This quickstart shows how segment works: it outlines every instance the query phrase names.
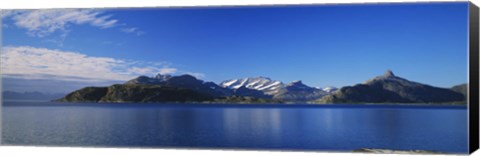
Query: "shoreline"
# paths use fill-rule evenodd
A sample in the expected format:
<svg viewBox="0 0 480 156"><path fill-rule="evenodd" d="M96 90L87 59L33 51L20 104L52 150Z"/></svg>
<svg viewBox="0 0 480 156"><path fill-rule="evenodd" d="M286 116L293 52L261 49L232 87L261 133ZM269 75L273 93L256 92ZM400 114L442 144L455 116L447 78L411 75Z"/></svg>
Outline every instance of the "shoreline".
<svg viewBox="0 0 480 156"><path fill-rule="evenodd" d="M391 108L406 109L410 108L421 109L429 109L433 108L440 109L467 109L467 105L437 104L434 105L430 104L414 104L396 103L388 104L384 103L380 104L374 104L370 103L362 104L355 103L349 104L320 104L298 103L288 103L290 104L282 103L216 103L194 102L171 102L139 103L117 102L67 102L45 101L24 101L6 100L1 103L5 106L70 106L137 106L159 106L194 107L236 107L240 108L244 107L246 108L250 107L265 108L304 108L308 107L313 108Z"/></svg>

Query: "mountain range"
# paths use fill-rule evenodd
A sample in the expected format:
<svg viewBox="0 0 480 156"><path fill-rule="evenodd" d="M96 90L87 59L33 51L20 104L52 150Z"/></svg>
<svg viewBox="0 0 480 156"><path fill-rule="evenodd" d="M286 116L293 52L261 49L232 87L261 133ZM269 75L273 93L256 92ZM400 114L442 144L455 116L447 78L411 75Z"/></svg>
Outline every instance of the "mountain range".
<svg viewBox="0 0 480 156"><path fill-rule="evenodd" d="M299 102L312 100L320 98L336 90L336 88L330 87L324 90L320 88L316 88L308 86L302 83L302 81L296 81L286 84L280 81L276 80L272 80L267 77L254 77L256 78L251 78L235 79L224 81L220 83L220 86L231 89L235 90L243 87L246 88L262 92L263 94L271 96L272 99L288 101L295 101Z"/></svg>
<svg viewBox="0 0 480 156"><path fill-rule="evenodd" d="M452 103L465 101L465 96L462 92L462 88L458 86L451 89L435 87L415 82L396 76L389 70L383 75L375 77L361 84L343 87L339 89L333 87L321 88L311 87L304 84L301 80L292 82L286 84L280 81L271 79L267 77L257 77L226 80L218 84L211 82L206 82L198 79L190 75L183 75L175 76L159 74L153 77L141 76L128 81L122 84L117 84L106 87L86 87L73 92L62 98L57 100L63 102L208 102L231 103Z"/></svg>

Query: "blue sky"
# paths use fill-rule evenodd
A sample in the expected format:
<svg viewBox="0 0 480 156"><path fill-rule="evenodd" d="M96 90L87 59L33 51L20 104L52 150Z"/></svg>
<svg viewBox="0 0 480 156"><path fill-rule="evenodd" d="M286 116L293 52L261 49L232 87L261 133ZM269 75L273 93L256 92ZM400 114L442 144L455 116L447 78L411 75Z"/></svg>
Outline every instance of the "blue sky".
<svg viewBox="0 0 480 156"><path fill-rule="evenodd" d="M152 76L159 72L163 73L180 74L190 73L204 80L218 82L235 78L265 76L286 82L301 80L307 85L320 87L353 85L382 74L389 68L397 75L415 81L441 87L450 87L467 81L467 24L468 2L450 3L385 4L343 5L252 7L219 7L127 9L55 10L8 11L3 16L3 32L2 73L4 77L16 79L52 79L62 81L83 81L87 84L100 81L119 82L140 75Z"/></svg>

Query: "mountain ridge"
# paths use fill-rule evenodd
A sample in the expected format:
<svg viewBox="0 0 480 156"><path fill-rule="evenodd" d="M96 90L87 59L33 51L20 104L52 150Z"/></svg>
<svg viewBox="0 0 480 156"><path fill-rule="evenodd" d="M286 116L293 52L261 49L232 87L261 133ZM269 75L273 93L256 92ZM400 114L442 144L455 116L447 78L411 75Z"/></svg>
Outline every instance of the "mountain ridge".
<svg viewBox="0 0 480 156"><path fill-rule="evenodd" d="M352 86L346 86L331 94L315 101L317 103L446 103L463 101L466 98L461 94L446 88L435 87L408 80L394 75L392 71L388 70L384 75L378 76L363 83Z"/></svg>
<svg viewBox="0 0 480 156"><path fill-rule="evenodd" d="M266 95L270 95L272 99L281 100L293 101L300 102L304 102L318 98L331 93L331 91L336 89L334 87L328 88L326 91L321 88L311 87L306 85L300 80L293 81L287 84L281 81L277 80L272 80L271 78L263 76L259 76L255 77L251 77L236 79L232 79L221 82L220 85L225 88L229 88L233 89L243 87L263 92Z"/></svg>
<svg viewBox="0 0 480 156"><path fill-rule="evenodd" d="M218 84L211 82L206 82L188 74L175 76L159 74L153 77L142 76L129 80L122 84L117 84L106 87L86 87L73 92L58 100L62 102L174 102L224 102L245 103L264 102L293 103L316 103L320 104L327 103L444 103L464 101L466 97L452 88L451 89L435 87L408 80L397 76L390 69L382 75L377 76L362 83L352 86L346 86L339 89L332 87L323 88L311 87L305 84L300 80L291 82L286 84L280 81L262 76L250 78L232 79L224 81Z"/></svg>

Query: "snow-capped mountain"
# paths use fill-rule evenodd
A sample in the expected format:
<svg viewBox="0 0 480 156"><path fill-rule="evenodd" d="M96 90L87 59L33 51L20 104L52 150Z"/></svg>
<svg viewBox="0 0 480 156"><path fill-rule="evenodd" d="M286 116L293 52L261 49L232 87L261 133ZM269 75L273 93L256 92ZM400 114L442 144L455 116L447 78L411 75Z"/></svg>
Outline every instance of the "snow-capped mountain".
<svg viewBox="0 0 480 156"><path fill-rule="evenodd" d="M271 98L271 95L265 95L264 92L254 89L247 88L244 86L236 88L228 88L220 86L215 83L211 82L205 82L187 74L183 75L175 76L159 74L153 77L141 76L128 81L124 83L127 85L131 84L152 85L167 86L174 87L191 89L198 92L214 97L222 97L235 95L236 96L250 96L260 98Z"/></svg>
<svg viewBox="0 0 480 156"><path fill-rule="evenodd" d="M276 91L277 91L285 86L281 81L273 80L267 77L265 77L259 76L261 77L247 78L237 79L233 79L221 82L220 85L221 86L225 88L236 89L240 88L241 87L245 87L251 89L258 90L264 92L265 94L272 95L276 93Z"/></svg>
<svg viewBox="0 0 480 156"><path fill-rule="evenodd" d="M160 81L166 81L170 79L171 77L172 79L172 76L167 74L159 74L161 73L157 74L154 78Z"/></svg>
<svg viewBox="0 0 480 156"><path fill-rule="evenodd" d="M161 84L161 83L166 81L173 77L172 76L167 74L163 75L164 74L157 74L157 75L153 77L141 76L138 77L134 79L130 80L124 83L127 84Z"/></svg>
<svg viewBox="0 0 480 156"><path fill-rule="evenodd" d="M440 88L412 81L396 76L389 70L383 75L375 77L361 84L343 87L339 89L332 87L321 88L311 87L302 83L302 81L295 81L287 84L264 77L237 79L225 81L218 85L212 82L206 82L188 74L176 76L164 75L158 75L154 77L140 76L134 79L128 81L124 84L117 84L106 87L86 87L75 91L56 101L65 102L174 102L220 102L249 103L303 103L307 102L320 103L424 103L441 104L450 103L454 104L461 103L465 103L466 97L465 92L467 84L456 86L453 90L449 88Z"/></svg>
<svg viewBox="0 0 480 156"><path fill-rule="evenodd" d="M273 97L275 99L285 100L290 101L307 101L317 99L329 94L328 92L323 91L323 90L308 86L302 83L302 81L294 81L286 85L277 92Z"/></svg>
<svg viewBox="0 0 480 156"><path fill-rule="evenodd" d="M318 88L328 93L331 93L337 90L338 90L338 88L329 86L324 88Z"/></svg>
<svg viewBox="0 0 480 156"><path fill-rule="evenodd" d="M245 87L246 88L260 91L267 95L271 95L273 99L287 100L292 101L305 101L313 99L316 99L331 93L323 90L308 86L302 83L302 81L294 81L285 85L283 82L277 80L273 80L267 77L259 77L248 78L236 79L228 80L221 83L220 82L220 86L232 89L236 89Z"/></svg>
<svg viewBox="0 0 480 156"><path fill-rule="evenodd" d="M325 89L311 87L304 84L300 81L296 81L286 84L280 81L261 76L257 77L237 79L228 80L223 82L218 85L212 82L206 82L197 79L189 75L174 76L159 74L153 77L141 76L128 81L124 84L137 84L150 85L171 86L183 88L187 88L202 92L215 97L232 96L246 96L258 98L265 98L292 101L306 101L320 98L333 92L335 88L323 88Z"/></svg>

